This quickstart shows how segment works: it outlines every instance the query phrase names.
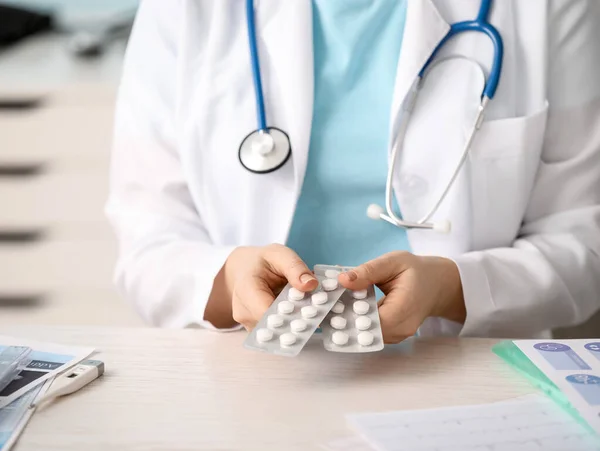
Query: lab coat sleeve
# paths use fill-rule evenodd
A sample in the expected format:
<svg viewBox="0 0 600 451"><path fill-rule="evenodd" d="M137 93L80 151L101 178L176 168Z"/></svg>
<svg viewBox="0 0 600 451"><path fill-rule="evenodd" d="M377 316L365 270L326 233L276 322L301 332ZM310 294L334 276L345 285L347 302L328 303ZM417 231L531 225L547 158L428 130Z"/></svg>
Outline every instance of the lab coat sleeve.
<svg viewBox="0 0 600 451"><path fill-rule="evenodd" d="M462 336L529 337L549 330L583 323L600 308L600 2L596 0L567 1L550 0L548 43L549 75L548 99L550 107L546 137L538 173L520 234L511 248L501 248L463 254L455 259L461 276L468 317L461 332Z"/></svg>
<svg viewBox="0 0 600 451"><path fill-rule="evenodd" d="M116 283L119 289L148 323L157 326L175 328L197 326L214 329L210 323L204 320L204 310L212 288L214 279L233 248L213 244L193 204L179 160L176 123L177 100L178 32L183 1L145 0L140 5L126 54L122 79L117 100L109 198L106 207L106 212L119 240L119 254L115 272Z"/></svg>

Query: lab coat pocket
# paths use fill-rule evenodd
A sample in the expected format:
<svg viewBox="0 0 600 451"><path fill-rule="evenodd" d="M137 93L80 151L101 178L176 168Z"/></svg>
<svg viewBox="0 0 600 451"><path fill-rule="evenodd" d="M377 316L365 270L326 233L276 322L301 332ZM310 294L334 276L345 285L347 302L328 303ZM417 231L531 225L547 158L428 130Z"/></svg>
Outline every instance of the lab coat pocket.
<svg viewBox="0 0 600 451"><path fill-rule="evenodd" d="M475 250L510 245L518 234L535 180L543 147L548 111L547 102L542 109L531 115L513 118L484 122L475 139L470 154L470 170L473 225L473 238L472 245Z"/></svg>

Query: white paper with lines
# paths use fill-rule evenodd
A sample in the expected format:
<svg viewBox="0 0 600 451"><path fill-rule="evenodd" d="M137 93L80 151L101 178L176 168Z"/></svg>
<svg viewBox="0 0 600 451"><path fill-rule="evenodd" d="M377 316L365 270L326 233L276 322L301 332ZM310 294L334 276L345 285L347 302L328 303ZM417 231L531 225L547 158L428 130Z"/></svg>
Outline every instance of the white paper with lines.
<svg viewBox="0 0 600 451"><path fill-rule="evenodd" d="M483 405L409 411L401 411L347 415L348 423L378 450L384 451L600 451L600 439L575 421L550 400L539 395L530 395L513 400Z"/></svg>

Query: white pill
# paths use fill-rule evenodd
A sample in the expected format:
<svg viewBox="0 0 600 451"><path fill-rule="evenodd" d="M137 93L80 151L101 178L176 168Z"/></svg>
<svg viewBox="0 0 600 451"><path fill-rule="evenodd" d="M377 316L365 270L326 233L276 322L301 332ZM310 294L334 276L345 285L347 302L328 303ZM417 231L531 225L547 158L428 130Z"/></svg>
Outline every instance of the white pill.
<svg viewBox="0 0 600 451"><path fill-rule="evenodd" d="M293 332L301 332L307 329L307 323L303 320L299 319L295 319L297 320L293 320L290 324L290 327Z"/></svg>
<svg viewBox="0 0 600 451"><path fill-rule="evenodd" d="M327 293L325 292L318 292L313 294L311 298L314 305L321 305L326 303L328 299Z"/></svg>
<svg viewBox="0 0 600 451"><path fill-rule="evenodd" d="M345 309L345 305L341 302L338 301L333 307L332 309L333 313L339 314L343 313Z"/></svg>
<svg viewBox="0 0 600 451"><path fill-rule="evenodd" d="M358 316L355 321L355 325L356 329L361 330L368 330L371 326L372 322L370 318L366 316Z"/></svg>
<svg viewBox="0 0 600 451"><path fill-rule="evenodd" d="M365 299L367 296L367 291L365 288L364 290L360 290L354 291L352 293L353 298L356 299Z"/></svg>
<svg viewBox="0 0 600 451"><path fill-rule="evenodd" d="M347 321L346 319L340 316L335 316L331 318L330 323L331 327L338 330L343 329L346 327Z"/></svg>
<svg viewBox="0 0 600 451"><path fill-rule="evenodd" d="M324 279L322 282L322 286L325 291L332 291L337 289L338 287L338 282L336 279L332 279L328 278L329 279Z"/></svg>
<svg viewBox="0 0 600 451"><path fill-rule="evenodd" d="M339 331L337 331L333 333L331 338L333 343L336 345L341 346L345 345L348 343L349 337L347 333Z"/></svg>
<svg viewBox="0 0 600 451"><path fill-rule="evenodd" d="M340 271L330 269L325 271L325 277L333 279L338 279L336 278L340 275Z"/></svg>
<svg viewBox="0 0 600 451"><path fill-rule="evenodd" d="M260 328L262 329L258 329L256 333L256 340L262 343L270 341L273 337L273 333L271 330L264 328Z"/></svg>
<svg viewBox="0 0 600 451"><path fill-rule="evenodd" d="M291 287L288 292L288 299L292 301L299 301L303 299L305 295L305 293L295 288Z"/></svg>
<svg viewBox="0 0 600 451"><path fill-rule="evenodd" d="M313 306L306 306L301 309L301 314L303 318L312 318L316 316L318 312L318 310Z"/></svg>
<svg viewBox="0 0 600 451"><path fill-rule="evenodd" d="M293 312L294 310L294 306L291 302L287 301L283 301L279 303L278 308L278 312L282 314L289 314Z"/></svg>
<svg viewBox="0 0 600 451"><path fill-rule="evenodd" d="M358 334L357 339L358 343L362 346L369 346L373 343L374 339L373 335L371 332L365 331Z"/></svg>
<svg viewBox="0 0 600 451"><path fill-rule="evenodd" d="M275 328L281 327L283 325L284 321L282 317L276 314L270 314L267 319L267 323L268 327Z"/></svg>
<svg viewBox="0 0 600 451"><path fill-rule="evenodd" d="M296 342L296 336L291 333L285 333L280 336L280 342L281 346L288 347L292 345Z"/></svg>
<svg viewBox="0 0 600 451"><path fill-rule="evenodd" d="M366 314L369 310L369 304L365 301L355 301L353 305L353 309L356 314L362 315Z"/></svg>

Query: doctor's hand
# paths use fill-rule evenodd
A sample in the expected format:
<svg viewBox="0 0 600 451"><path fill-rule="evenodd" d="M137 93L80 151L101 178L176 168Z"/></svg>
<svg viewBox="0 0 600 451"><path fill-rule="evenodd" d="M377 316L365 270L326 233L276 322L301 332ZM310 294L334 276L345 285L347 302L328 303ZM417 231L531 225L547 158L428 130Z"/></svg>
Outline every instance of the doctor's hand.
<svg viewBox="0 0 600 451"><path fill-rule="evenodd" d="M466 311L459 272L454 262L446 258L417 256L407 252L391 252L357 267L339 276L339 281L344 287L354 290L364 289L373 284L379 287L386 296L380 301L379 310L384 341L388 343L397 343L415 334L425 319L429 317L441 317L463 324L466 318Z"/></svg>
<svg viewBox="0 0 600 451"><path fill-rule="evenodd" d="M223 297L230 300L230 310L233 321L243 325L247 330L251 330L261 318L282 289L289 282L293 287L305 292L317 289L318 281L312 272L296 253L283 245L274 244L262 247L239 247L232 252L227 260L221 273L227 295L220 298L223 303Z"/></svg>

